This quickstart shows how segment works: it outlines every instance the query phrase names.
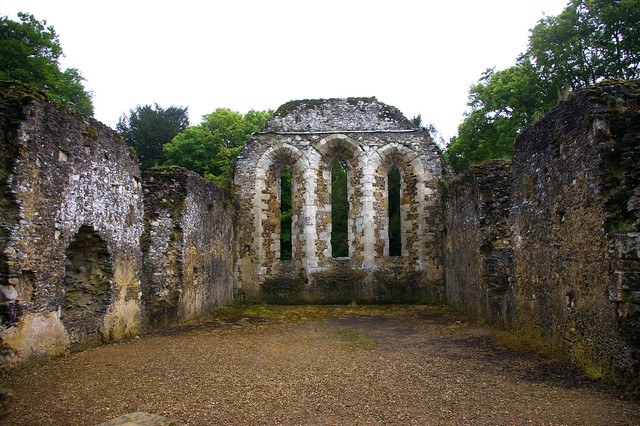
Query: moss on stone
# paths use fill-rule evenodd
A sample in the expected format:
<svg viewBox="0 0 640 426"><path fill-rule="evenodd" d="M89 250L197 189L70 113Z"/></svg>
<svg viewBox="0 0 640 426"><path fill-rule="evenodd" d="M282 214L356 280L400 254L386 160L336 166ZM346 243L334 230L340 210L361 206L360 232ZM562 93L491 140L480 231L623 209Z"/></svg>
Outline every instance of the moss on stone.
<svg viewBox="0 0 640 426"><path fill-rule="evenodd" d="M354 106L360 103L368 103L377 102L376 97L351 97L344 99L337 98L321 99L307 99L290 101L280 106L275 112L273 116L279 118L284 117L295 110L306 110L315 109L325 104L334 102L344 100L349 104Z"/></svg>
<svg viewBox="0 0 640 426"><path fill-rule="evenodd" d="M97 128L91 126L87 126L86 132L88 136L94 139L97 139L99 136L99 132Z"/></svg>

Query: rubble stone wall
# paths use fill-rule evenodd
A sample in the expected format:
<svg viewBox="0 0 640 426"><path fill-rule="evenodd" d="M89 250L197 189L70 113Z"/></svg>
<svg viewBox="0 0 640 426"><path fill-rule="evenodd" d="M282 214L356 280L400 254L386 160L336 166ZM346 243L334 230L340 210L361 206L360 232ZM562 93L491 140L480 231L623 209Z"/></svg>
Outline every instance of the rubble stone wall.
<svg viewBox="0 0 640 426"><path fill-rule="evenodd" d="M513 251L511 241L511 171L510 162L502 160L495 160L471 167L467 173L448 182L445 193L445 227L446 231L445 250L445 262L447 297L447 303L485 322L503 325L510 322L513 315Z"/></svg>
<svg viewBox="0 0 640 426"><path fill-rule="evenodd" d="M216 308L231 303L233 296L233 203L229 196L214 184L187 170L177 167L158 167L145 171L143 185L145 197L145 231L143 237L143 267L144 277L142 291L145 313L150 325L157 326L197 317L209 313Z"/></svg>
<svg viewBox="0 0 640 426"><path fill-rule="evenodd" d="M139 168L118 134L95 120L80 115L48 101L40 94L17 84L1 83L1 162L0 264L0 347L3 363L10 364L32 356L48 355L122 338L139 332L141 323L139 296L141 254L139 240L142 230L142 197ZM83 259L91 258L97 266L92 269L83 268Z"/></svg>
<svg viewBox="0 0 640 426"><path fill-rule="evenodd" d="M495 161L473 167L464 175L447 182L445 201L447 299L449 303L483 320L508 327L523 337L545 345L558 353L567 354L580 366L610 373L626 381L640 376L640 145L640 82L608 81L573 94L519 136L511 165Z"/></svg>
<svg viewBox="0 0 640 426"><path fill-rule="evenodd" d="M618 81L601 84L573 94L538 122L525 130L516 143L513 161L513 207L512 212L516 291L516 317L512 326L543 339L546 344L571 354L578 363L594 365L632 377L638 377L640 356L640 302L638 238L640 227L640 83Z"/></svg>
<svg viewBox="0 0 640 426"><path fill-rule="evenodd" d="M277 110L262 132L255 134L240 154L236 167L238 214L237 240L238 258L236 277L239 286L249 299L294 303L307 302L330 303L355 301L376 302L435 300L443 297L443 271L441 261L442 207L438 182L442 177L441 153L426 133L416 129L395 109L369 97L291 102ZM342 161L348 166L349 210L348 225L349 257L333 259L331 248L331 168L335 161ZM388 245L387 176L391 167L397 167L402 177L401 200L401 222L402 256L390 258ZM280 260L280 175L285 168L292 172L293 260Z"/></svg>

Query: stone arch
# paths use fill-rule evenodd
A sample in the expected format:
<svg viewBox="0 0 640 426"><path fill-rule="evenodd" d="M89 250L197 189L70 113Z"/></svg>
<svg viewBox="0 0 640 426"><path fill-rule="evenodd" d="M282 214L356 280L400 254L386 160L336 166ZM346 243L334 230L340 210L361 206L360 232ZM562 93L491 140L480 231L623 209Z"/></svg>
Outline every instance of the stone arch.
<svg viewBox="0 0 640 426"><path fill-rule="evenodd" d="M298 262L305 258L306 250L302 218L305 214L304 207L306 203L308 187L305 172L308 168L308 162L301 150L287 143L280 143L272 146L265 151L258 161L255 168L255 188L253 204L254 214L254 248L261 270L261 275L271 275L274 265L279 262L280 244L280 179L282 171L286 169L291 172L292 218L292 260Z"/></svg>
<svg viewBox="0 0 640 426"><path fill-rule="evenodd" d="M105 242L95 231L91 226L83 225L76 234L66 250L65 255L65 269L63 281L63 288L64 296L61 308L61 319L69 335L72 350L78 350L99 345L102 341L100 329L104 315L113 300L113 269L112 260Z"/></svg>
<svg viewBox="0 0 640 426"><path fill-rule="evenodd" d="M400 204L401 226L401 242L402 250L401 255L408 258L418 266L424 266L424 248L422 242L425 231L425 211L426 196L424 179L426 175L420 155L412 149L399 143L390 143L377 150L372 167L374 171L374 182L376 198L374 208L376 217L382 219L377 221L378 229L375 245L375 256L379 258L389 256L389 244L388 239L382 237L388 235L388 217L387 213L388 193L388 172L395 167L400 172L401 180L401 200Z"/></svg>
<svg viewBox="0 0 640 426"><path fill-rule="evenodd" d="M314 147L318 157L317 178L318 209L316 217L318 238L317 249L321 264L332 258L331 239L331 169L336 161L342 161L348 166L347 180L349 209L348 226L349 258L356 262L361 262L362 254L362 238L356 227L357 220L362 211L361 204L362 192L361 181L365 149L354 139L342 134L334 134L321 139Z"/></svg>

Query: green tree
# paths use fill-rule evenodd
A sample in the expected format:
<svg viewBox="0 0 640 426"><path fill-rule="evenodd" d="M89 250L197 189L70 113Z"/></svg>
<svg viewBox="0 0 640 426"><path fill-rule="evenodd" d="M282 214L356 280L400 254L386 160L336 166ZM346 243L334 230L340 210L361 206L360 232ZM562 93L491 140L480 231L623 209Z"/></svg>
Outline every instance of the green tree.
<svg viewBox="0 0 640 426"><path fill-rule="evenodd" d="M253 133L259 131L266 123L273 113L271 110L263 111L250 110L244 115L226 108L218 108L213 112L202 117L203 121L201 125L220 138L224 146L230 148L242 147L250 138Z"/></svg>
<svg viewBox="0 0 640 426"><path fill-rule="evenodd" d="M565 9L557 16L544 17L532 30L527 51L520 56L516 65L503 71L487 70L476 84L471 87L468 104L470 110L458 128L458 135L453 138L445 154L445 158L454 171L460 172L471 164L493 158L510 157L516 135L537 117L555 105L558 98L565 90L575 90L608 78L640 78L640 0L571 0Z"/></svg>
<svg viewBox="0 0 640 426"><path fill-rule="evenodd" d="M280 192L281 196L280 205L281 224L280 237L280 248L281 252L280 257L281 260L292 260L292 201L291 197L292 193L292 175L290 170L286 169L281 172L280 183Z"/></svg>
<svg viewBox="0 0 640 426"><path fill-rule="evenodd" d="M499 71L492 69L487 70L479 81L470 88L468 105L472 108L458 128L458 136L453 138L445 153L445 159L455 172L459 172L480 161L493 158L510 158L516 135L533 120L537 112L554 103L557 97L549 95L549 86L538 77L532 64L526 57L522 57L518 65Z"/></svg>
<svg viewBox="0 0 640 426"><path fill-rule="evenodd" d="M398 168L394 167L387 173L388 187L388 214L389 226L388 230L389 250L389 256L402 256L401 227L401 176Z"/></svg>
<svg viewBox="0 0 640 426"><path fill-rule="evenodd" d="M331 235L332 257L349 257L348 232L348 220L349 212L348 189L348 166L343 160L337 160L332 164L331 175L331 184L332 228Z"/></svg>
<svg viewBox="0 0 640 426"><path fill-rule="evenodd" d="M232 165L244 144L248 141L253 133L260 130L271 116L274 111L256 111L252 110L243 115L226 108L218 108L212 113L203 116L203 122L199 125L188 128L163 147L167 165L178 165L198 173L208 179L216 182L222 186L227 187L231 185L231 173Z"/></svg>
<svg viewBox="0 0 640 426"><path fill-rule="evenodd" d="M142 171L165 162L165 157L163 151L163 145L167 144L177 135L189 126L188 107L177 107L173 106L165 109L156 104L154 106L148 105L138 105L135 109L131 109L128 116L123 114L116 125L117 130L121 133L126 143L135 149L141 166Z"/></svg>
<svg viewBox="0 0 640 426"><path fill-rule="evenodd" d="M638 67L640 60L640 0L571 0L567 6L559 15L544 18L532 29L527 53L531 58L540 77L555 87L557 91L565 89L575 90L608 78L638 78Z"/></svg>
<svg viewBox="0 0 640 426"><path fill-rule="evenodd" d="M90 93L83 86L83 78L77 69L71 68L61 71L59 61L63 54L57 34L52 26L47 26L46 21L38 21L32 14L18 13L19 22L12 21L6 16L0 17L0 79L7 80L16 80L46 91L51 98L63 104L73 108L86 115L93 116L93 106Z"/></svg>

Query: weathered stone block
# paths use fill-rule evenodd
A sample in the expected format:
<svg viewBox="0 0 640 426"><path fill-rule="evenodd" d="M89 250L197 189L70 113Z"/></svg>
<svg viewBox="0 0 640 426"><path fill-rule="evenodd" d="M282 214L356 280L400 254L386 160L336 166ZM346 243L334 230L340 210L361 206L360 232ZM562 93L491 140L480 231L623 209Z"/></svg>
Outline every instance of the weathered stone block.
<svg viewBox="0 0 640 426"><path fill-rule="evenodd" d="M172 426L176 424L174 421L168 418L161 416L144 412L136 412L134 413L130 413L116 418L100 424L99 426Z"/></svg>

